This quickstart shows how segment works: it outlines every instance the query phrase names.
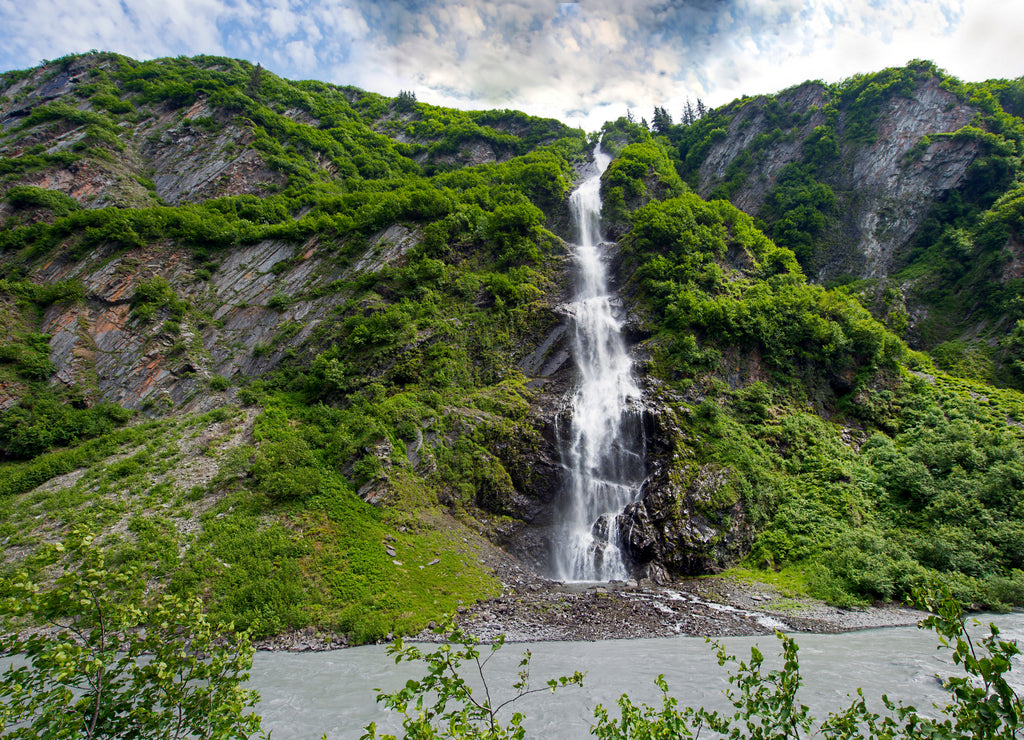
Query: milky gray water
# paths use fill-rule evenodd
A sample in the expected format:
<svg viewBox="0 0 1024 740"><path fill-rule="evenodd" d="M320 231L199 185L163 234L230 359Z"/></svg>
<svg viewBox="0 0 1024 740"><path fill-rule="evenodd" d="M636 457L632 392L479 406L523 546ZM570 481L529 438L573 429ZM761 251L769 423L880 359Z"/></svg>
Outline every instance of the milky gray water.
<svg viewBox="0 0 1024 740"><path fill-rule="evenodd" d="M717 665L712 647L699 638L680 637L626 641L507 644L487 668L491 688L507 689L514 678L520 653L528 647L533 653L533 676L537 686L549 677L578 670L588 673L583 686L527 697L517 708L526 714L529 738L588 738L595 704L612 705L620 694L627 691L634 701L660 702L652 680L662 672L680 703L724 708L725 670ZM379 728L396 733L401 725L374 701L374 687L396 690L410 677L423 675L418 666L396 665L381 646L373 646L319 654L258 653L254 662L251 684L264 695L260 711L275 740L358 738L367 722L376 721ZM820 715L850 704L847 694L860 685L876 710L882 708L878 698L884 693L924 708L944 695L934 674L948 675L955 671L946 651L938 652L935 634L912 627L870 630L836 635L797 635L804 684L799 699ZM767 655L778 655L778 641L772 637L723 638L730 652L748 660L750 646L757 643ZM999 624L1004 636L1024 643L1024 613L984 617ZM1024 684L1024 668L1018 664L1014 671L1014 683Z"/></svg>

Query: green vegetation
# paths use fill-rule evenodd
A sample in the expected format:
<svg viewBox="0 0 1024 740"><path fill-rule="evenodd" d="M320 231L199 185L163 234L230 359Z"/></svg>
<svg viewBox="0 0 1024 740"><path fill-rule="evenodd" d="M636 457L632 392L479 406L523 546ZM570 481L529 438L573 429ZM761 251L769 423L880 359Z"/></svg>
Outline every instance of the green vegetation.
<svg viewBox="0 0 1024 740"><path fill-rule="evenodd" d="M726 484L702 507L713 522L737 500L759 532L746 563L790 572L803 590L834 603L909 599L915 589L945 582L963 600L998 609L1023 602L1024 576L1019 555L1022 542L1022 434L1006 422L1024 411L1019 394L944 376L911 371L906 366L928 368L842 288L829 290L806 283L791 252L776 246L755 229L753 220L724 201L705 202L690 194L641 207L632 215L632 230L621 240L625 259L635 267L632 285L647 312L651 371L686 395L706 397L680 406L675 419L684 426L679 476L690 477L695 466L711 465L731 472ZM761 378L727 391L723 365ZM821 404L832 418L830 423L806 409Z"/></svg>
<svg viewBox="0 0 1024 740"><path fill-rule="evenodd" d="M622 148L616 158L609 166L602 178L602 192L604 200L602 215L606 223L613 225L626 221L628 212L653 199L662 200L668 197L679 196L685 189L663 147L652 141L648 141L631 143Z"/></svg>
<svg viewBox="0 0 1024 740"><path fill-rule="evenodd" d="M856 287L865 304L893 330L926 351L940 348L935 357L941 368L961 374L965 367L985 381L1022 388L1022 376L1016 368L1021 348L1004 337L1022 316L1021 282L1011 266L1021 242L1018 207L1024 134L1019 81L997 80L965 84L925 61L914 61L903 67L855 76L836 84L806 83L771 97L745 98L712 111L684 125L660 119L658 139L668 145L680 176L692 187L704 186L714 198L754 197L759 204L756 216L777 245L791 249L805 269L836 271L836 257L843 259L851 237L847 214L860 208L862 195L854 186L850 173L878 157L879 121L886 111L914 99L932 100L937 95L949 96L974 112L973 120L953 131L928 133L908 150L892 174L907 179L928 176L926 163L932 156L949 157L951 151L969 159L965 177L934 203L908 245L900 245L881 289L872 280ZM876 237L886 246L889 225L913 215L902 207L883 204L877 214ZM709 174L706 164L713 147L729 137L742 137L743 146ZM851 263L836 276L861 268Z"/></svg>
<svg viewBox="0 0 1024 740"><path fill-rule="evenodd" d="M597 722L591 733L603 739L670 737L697 737L704 728L728 738L795 738L817 733L827 738L903 738L942 737L947 738L1016 737L1024 717L1024 705L1007 679L1014 657L1020 654L1017 644L999 639L999 630L992 624L989 634L976 643L969 633L960 604L947 597L932 604L935 613L919 625L935 632L942 647L952 648L952 660L968 674L949 677L943 683L950 692L950 700L943 706L936 705L937 716L883 696L884 715L870 710L860 689L851 705L817 720L796 697L801 684L797 646L793 638L777 633L782 645L782 667L766 671L764 657L756 647L751 649L750 663L740 661L719 645L717 651L719 665L733 665L728 680L731 688L725 692L734 710L731 714L694 707L679 708L678 699L670 695L663 676L655 681L663 696L661 708L634 704L625 693L618 701L621 717L615 720L600 704L595 711Z"/></svg>
<svg viewBox="0 0 1024 740"><path fill-rule="evenodd" d="M552 484L535 462L548 451L543 423L531 410L540 396L515 364L563 321L553 308L564 285L565 201L592 139L559 123L511 111L459 111L317 82L292 82L240 61L210 57L140 61L98 53L59 61L81 77L62 99L35 106L1 140L16 155L0 161L0 389L0 534L30 551L75 524L89 523L115 566L134 562L152 583L181 599L202 596L210 616L264 636L311 625L361 643L416 632L439 614L497 592L482 563L483 536L509 532ZM908 599L916 588L942 582L972 604L1000 608L1024 603L1022 397L985 382L1021 383L1024 325L1019 280L991 280L1007 242L1024 240L1018 184L1021 87L1008 82L962 85L922 62L905 68L732 104L674 125L662 109L654 134L628 116L605 126L603 143L616 156L603 177L606 225L620 243L623 292L666 418L667 473L683 503L715 526L727 561L772 573L835 603ZM837 179L851 152L871 144L884 106L933 81L979 109L979 120L909 151L907 163L941 141L979 150L964 186L933 208L904 269L934 308L934 361L906 348L908 290L857 283L828 288L810 283L803 272L833 246L848 194ZM128 362L194 382L189 393L132 399L153 421L104 402L93 360L100 343L78 343L73 367L54 363L73 328L89 336L97 309L126 335L145 338ZM763 125L712 186L716 196L738 195L779 144L791 147L798 157L773 175L756 218L692 192L709 151L733 129ZM44 188L41 177L73 167L114 184L99 194ZM166 174L212 163L235 164L188 194L168 190ZM242 312L268 330L254 341L216 344ZM204 415L159 415L211 392L228 405ZM1000 342L962 341L954 326L986 318ZM885 304L883 325L860 302L874 286ZM708 470L721 480L693 503L683 501ZM272 261L237 265L239 255L273 248ZM260 286L223 286L223 265ZM31 563L11 559L5 574L34 576ZM797 93L821 96L821 106L798 107ZM206 471L185 475L176 468L198 458Z"/></svg>
<svg viewBox="0 0 1024 740"><path fill-rule="evenodd" d="M44 189L32 186L17 186L9 189L6 194L6 198L9 204L16 209L46 209L50 211L56 216L60 217L65 216L74 211L79 210L80 206L75 200L57 191Z"/></svg>
<svg viewBox="0 0 1024 740"><path fill-rule="evenodd" d="M699 349L704 339L713 337L719 351L730 345L745 350L756 349L780 374L820 378L857 372L861 367L894 366L903 351L900 342L879 326L857 302L840 291L829 291L806 283L791 251L777 247L755 228L753 220L724 201L705 202L693 194L642 207L633 215L633 229L623 238L624 253L636 266L634 279L651 307L658 364L678 375L710 367L718 358Z"/></svg>
<svg viewBox="0 0 1024 740"><path fill-rule="evenodd" d="M541 444L540 432L527 415L530 393L513 363L515 350L558 322L546 304L563 245L548 228L559 215L587 141L583 132L513 111L462 112L315 82L291 82L238 61L208 57L143 62L102 54L60 62L92 65L67 99L36 108L5 141L55 128L93 138L75 155L109 166L94 148L118 149L105 135L131 136L118 122L149 122L158 114L173 113L173 123L148 135L146 147L178 132L209 142L222 135L235 142L222 156L238 156L246 146L274 173L261 195L233 195L180 204L79 208L73 199L20 181L30 171L13 160L0 185L10 215L0 230L0 289L13 300L4 319L13 328L0 368L23 385L17 405L0 412L1 481L7 532L30 521L38 507L61 512L61 526L97 518L103 545L182 598L203 594L212 618L232 621L262 636L312 624L360 643L417 631L438 614L494 593L497 585L478 562L479 537L468 525L483 509L501 518L535 474L520 457ZM80 283L43 287L24 278L52 258L128 261L158 243L186 251L206 280L233 248L270 240L317 249L334 270L352 266L372 237L397 223L413 232L417 244L397 260L380 262L298 295L276 289L264 299L266 308L283 317L298 302L329 297L335 308L301 347L291 347L276 373L258 380L212 376L208 388L222 391L237 383L240 402L259 406L250 443L206 450L220 472L198 488L184 490L164 465L183 459L182 438L195 433L204 417L148 426L116 430L131 414L108 404L93 404L95 387L72 387L65 396L44 385L54 371L46 336L37 331L43 309L57 301L81 307L87 298ZM164 353L186 366L207 350L185 332L212 322L193 292L162 274L142 273L128 292L130 325L171 339ZM283 318L273 340L254 345L252 356L266 359L300 333L303 323ZM83 467L85 474L23 499L18 495ZM43 533L32 524L19 537L37 547ZM155 188L151 171L131 171L131 180ZM302 262L298 256L271 271L277 277ZM198 103L202 114L186 118L184 110ZM155 399L146 412L167 408Z"/></svg>
<svg viewBox="0 0 1024 740"><path fill-rule="evenodd" d="M52 448L73 445L85 440L103 435L128 420L133 413L114 404L101 403L89 408L76 408L52 393L41 391L36 394L24 396L17 405L0 415L0 449L7 457L29 459Z"/></svg>
<svg viewBox="0 0 1024 740"><path fill-rule="evenodd" d="M791 479L791 489L759 539L749 561L801 572L810 592L837 603L852 603L860 599L908 599L915 589L942 582L955 591L959 598L1000 610L1021 602L1024 579L1019 558L1020 516L1020 436L1006 428L1007 413L1020 414L1019 399L972 401L970 387L945 378L933 385L913 376L894 391L877 395L876 407L884 405L894 427L889 435L876 430L860 447L859 454L842 443L835 431L808 414L792 414L762 426L758 436L788 453L782 469Z"/></svg>
<svg viewBox="0 0 1024 740"><path fill-rule="evenodd" d="M584 677L580 672L547 680L542 688L530 688L530 652L526 650L520 662L518 677L511 687L514 693L503 701L492 695L486 679L485 667L490 657L504 646L504 637L500 636L482 651L477 637L454 626L449 618L434 630L444 637L444 645L427 654L415 645L405 645L400 639L388 646L389 654L394 655L396 663L407 661L420 661L426 664L428 672L421 680L409 680L404 688L392 694L378 692L377 701L403 716L404 738L451 738L474 737L498 740L522 740L525 736L522 713L514 711L507 726L498 718L502 710L531 694L582 685ZM475 695L462 673L464 663L470 664L483 683L483 696ZM371 722L361 740L397 740L393 735L377 735L375 724Z"/></svg>
<svg viewBox="0 0 1024 740"><path fill-rule="evenodd" d="M0 471L2 535L29 548L40 546L35 520L40 511L59 511L62 528L86 525L108 532L122 527L127 533L99 538L113 568L132 563L148 579L167 584L168 591L185 599L203 594L211 618L264 636L312 624L360 643L417 631L439 613L453 611L459 602L492 596L497 585L478 565L477 545L469 540L470 531L451 516L410 470L390 470L389 506L379 509L359 499L341 471L351 460L345 450L356 440L377 440L360 413L342 414L326 408L270 400L251 431L259 447L237 442L247 429L244 416L225 408L197 417L135 425L67 449L40 454L27 462L6 464ZM204 487L188 489L178 479L196 465L184 452L199 443L218 464L216 475ZM36 491L27 497L12 497L83 466L87 471L73 482ZM367 477L384 472L383 462L368 454L350 475ZM24 562L12 571L34 577L34 565Z"/></svg>
<svg viewBox="0 0 1024 740"><path fill-rule="evenodd" d="M679 173L693 185L709 151L732 130L756 124L761 132L728 165L713 193L730 198L764 162L768 146L799 141L800 158L777 173L757 215L777 246L790 248L802 264L821 267L841 235L842 204L855 197L841 191L844 171L877 137L876 123L884 108L933 84L978 110L974 122L949 134L933 134L908 153L903 167L911 167L928 149L948 140L977 151L964 182L934 206L884 291L870 283L828 290L806 285L793 268L765 268L766 248L735 234L735 216L711 215L720 205L662 203L637 211L626 244L638 269L634 280L651 306L655 372L685 385L715 375L719 362L743 369L753 356L768 374L763 380L725 394L705 385L720 400L695 408L694 432L715 443L696 457L744 470L747 509L768 517L747 562L788 571L811 592L837 603L909 597L913 589L935 581L950 584L961 598L998 609L1020 602L1024 577L1016 552L1020 519L1019 396L994 390L984 382L1020 387L1019 280L1002 272L1021 239L1018 184L1024 125L1015 106L1017 85L1005 81L962 83L925 62L857 77L832 86L809 83L771 98L744 99L683 126L662 125L663 140L675 145ZM973 383L934 373L928 361L911 354L857 305L859 297L893 330L910 335L908 310L924 306L911 335L932 351L936 366ZM815 96L823 102L798 115L795 101ZM832 415L831 425L805 410L808 404ZM839 439L842 427L857 429L858 442Z"/></svg>
<svg viewBox="0 0 1024 740"><path fill-rule="evenodd" d="M830 218L835 218L836 203L835 194L829 186L814 180L807 166L788 165L780 174L762 206L761 215L771 225L771 235L776 244L790 248L802 264L810 261L816 239L827 227Z"/></svg>
<svg viewBox="0 0 1024 740"><path fill-rule="evenodd" d="M57 247L80 255L101 245L124 249L168 237L201 253L265 239L306 240L316 232L340 238L366 234L399 221L437 221L468 206L481 208L486 216L500 206L523 208L532 200L543 209L562 204L572 172L568 160L582 152L583 134L556 123L511 111L462 112L413 102L411 112L380 96L313 82L289 83L261 69L257 91L251 84L254 68L235 60L207 57L139 62L115 55L98 55L104 93L136 108L181 108L201 99L216 112L211 118L182 120L192 129L215 129L228 123L248 132L254 150L286 181L279 193L263 199L247 195L215 199L181 207L105 208L78 212L57 194L21 185L7 188L6 199L27 217L42 207L52 212L51 223L9 224L0 233L0 247L19 251L19 261L47 254ZM60 100L34 109L8 140L50 123L83 130L82 151L94 152L89 143L119 147L117 113L84 110ZM461 169L455 162L438 162L476 142L486 142L503 164L482 165L456 178L429 178L432 173ZM41 154L16 158L0 170L13 185L27 167L47 167L51 161ZM418 144L402 144L370 127L380 127L392 133L399 124ZM296 109L316 120L314 125L299 122L281 112ZM422 169L411 157L423 153L431 164ZM87 101L91 88L74 93Z"/></svg>
<svg viewBox="0 0 1024 740"><path fill-rule="evenodd" d="M0 655L20 657L0 674L0 732L6 738L127 738L134 737L248 739L260 730L260 717L251 711L260 699L256 692L244 688L254 651L244 632L225 637L223 630L208 621L197 598L183 601L169 595L147 596L131 568L111 569L90 536L76 531L68 542L36 554L36 567L50 567L60 561L61 573L44 587L24 578L5 579L0 585L4 636L0 640ZM52 628L49 633L20 633L25 627L44 623Z"/></svg>

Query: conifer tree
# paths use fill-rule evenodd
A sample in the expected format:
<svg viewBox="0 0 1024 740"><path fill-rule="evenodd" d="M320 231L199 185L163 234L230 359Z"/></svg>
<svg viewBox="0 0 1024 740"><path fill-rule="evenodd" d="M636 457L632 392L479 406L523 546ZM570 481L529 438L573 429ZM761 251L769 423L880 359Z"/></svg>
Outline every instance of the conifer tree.
<svg viewBox="0 0 1024 740"><path fill-rule="evenodd" d="M683 117L683 122L685 125L689 125L695 122L696 116L692 105L689 99L687 97Z"/></svg>
<svg viewBox="0 0 1024 740"><path fill-rule="evenodd" d="M664 107L655 106L653 117L653 127L656 132L660 134L667 134L672 126L672 119L670 115Z"/></svg>
<svg viewBox="0 0 1024 740"><path fill-rule="evenodd" d="M411 111L415 108L416 98L414 91L406 90L401 90L395 100L394 106L397 110L405 112Z"/></svg>
<svg viewBox="0 0 1024 740"><path fill-rule="evenodd" d="M246 86L246 94L251 98L255 100L259 98L261 93L262 74L263 70L260 63L258 63L252 70Z"/></svg>

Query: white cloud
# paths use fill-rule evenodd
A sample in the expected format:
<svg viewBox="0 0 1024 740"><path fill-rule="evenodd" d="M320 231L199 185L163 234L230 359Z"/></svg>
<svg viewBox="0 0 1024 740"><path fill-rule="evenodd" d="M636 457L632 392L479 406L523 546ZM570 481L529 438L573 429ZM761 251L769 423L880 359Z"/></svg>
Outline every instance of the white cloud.
<svg viewBox="0 0 1024 740"><path fill-rule="evenodd" d="M31 66L41 57L56 57L92 49L114 50L140 58L185 53L219 53L223 50L216 22L232 12L221 0L177 0L170 2L151 0L123 3L116 0L39 0L30 4L4 0L0 4L0 24L4 29L4 49L1 57L5 68Z"/></svg>
<svg viewBox="0 0 1024 740"><path fill-rule="evenodd" d="M1024 75L1024 56L1021 52L1021 30L1024 26L1024 3L1019 0L972 0L964 5L962 18L956 29L937 45L936 62L952 73L968 80L979 80L1002 77L1015 78Z"/></svg>
<svg viewBox="0 0 1024 740"><path fill-rule="evenodd" d="M300 15L287 5L279 5L269 8L265 13L266 25L273 34L279 37L289 37L298 30L301 24Z"/></svg>
<svg viewBox="0 0 1024 740"><path fill-rule="evenodd" d="M356 8L342 2L320 3L312 8L310 20L324 32L331 34L340 34L345 37L361 37L369 33L369 27L362 15Z"/></svg>
<svg viewBox="0 0 1024 740"><path fill-rule="evenodd" d="M27 67L41 59L94 48L115 50L137 57L203 53L237 55L269 65L280 75L320 78L391 94L413 88L421 100L475 107L502 105L593 126L632 107L647 117L655 104L677 111L688 96L716 106L744 94L773 92L813 77L831 81L924 57L966 79L1024 75L1024 55L1019 54L1019 29L1024 27L1024 0L630 0L588 0L562 4L547 0L311 0L37 0L0 0L0 20L5 42L0 48L0 68Z"/></svg>
<svg viewBox="0 0 1024 740"><path fill-rule="evenodd" d="M301 69L315 68L317 60L316 53L312 45L304 41L293 41L286 44L287 57L291 66Z"/></svg>
<svg viewBox="0 0 1024 740"><path fill-rule="evenodd" d="M483 20L475 9L465 6L455 6L451 14L452 24L452 30L456 33L462 35L476 35L485 33L486 27Z"/></svg>

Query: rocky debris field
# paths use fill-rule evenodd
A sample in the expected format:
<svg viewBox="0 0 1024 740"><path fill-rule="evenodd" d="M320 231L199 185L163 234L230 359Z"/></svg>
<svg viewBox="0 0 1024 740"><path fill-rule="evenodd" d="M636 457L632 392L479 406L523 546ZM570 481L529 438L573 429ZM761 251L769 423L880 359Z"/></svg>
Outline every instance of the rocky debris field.
<svg viewBox="0 0 1024 740"><path fill-rule="evenodd" d="M766 584L749 584L722 575L678 580L661 586L648 580L605 583L563 583L542 578L497 547L486 552L487 562L504 586L504 595L466 608L457 615L458 624L485 639L502 633L511 641L626 639L678 635L711 636L770 634L776 631L825 633L877 627L911 625L923 618L923 612L894 606L842 609L814 599L791 597Z"/></svg>
<svg viewBox="0 0 1024 740"><path fill-rule="evenodd" d="M716 636L771 634L776 631L829 633L868 628L916 624L924 615L919 611L893 606L841 609L813 599L789 597L764 584L749 585L727 577L715 576L677 581L665 586L633 581L605 583L565 583L538 578L507 563L496 569L506 586L505 594L461 610L457 617L458 625L487 641L503 633L508 641L631 639L679 635ZM428 629L416 638L426 640L441 639Z"/></svg>
<svg viewBox="0 0 1024 740"><path fill-rule="evenodd" d="M263 639L256 642L255 646L258 650L271 651L304 652L331 650L345 648L350 646L348 641L344 636L333 633L324 633L312 627L305 628Z"/></svg>
<svg viewBox="0 0 1024 740"><path fill-rule="evenodd" d="M651 582L565 583L537 576L504 551L485 545L482 556L504 585L503 595L461 608L455 616L458 626L487 642L503 634L508 642L633 639L682 635L715 637L772 634L776 631L789 632L830 633L860 629L917 624L925 613L892 605L842 610L814 599L790 597L765 584L750 585L728 577L718 576L679 580L662 587ZM308 628L259 641L257 649L299 652L347 648L345 637ZM443 639L433 624L411 639L422 642L439 642Z"/></svg>

